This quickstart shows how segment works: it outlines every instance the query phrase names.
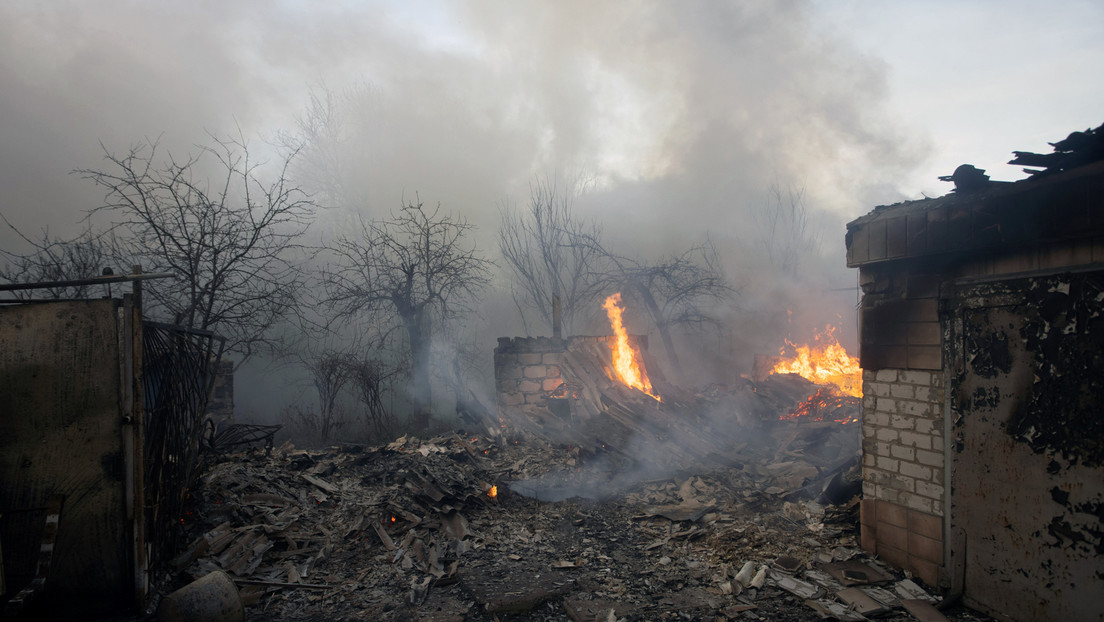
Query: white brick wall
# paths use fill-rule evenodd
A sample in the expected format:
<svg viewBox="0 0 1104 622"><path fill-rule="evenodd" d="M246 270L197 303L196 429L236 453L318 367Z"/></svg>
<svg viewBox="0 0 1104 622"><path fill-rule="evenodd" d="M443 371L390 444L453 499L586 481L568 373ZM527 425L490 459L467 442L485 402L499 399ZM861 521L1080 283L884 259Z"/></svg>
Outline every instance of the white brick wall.
<svg viewBox="0 0 1104 622"><path fill-rule="evenodd" d="M944 493L944 449L942 411L943 393L942 375L937 372L906 370L883 369L864 372L863 428L864 472L863 492L865 498L883 500L942 517Z"/></svg>

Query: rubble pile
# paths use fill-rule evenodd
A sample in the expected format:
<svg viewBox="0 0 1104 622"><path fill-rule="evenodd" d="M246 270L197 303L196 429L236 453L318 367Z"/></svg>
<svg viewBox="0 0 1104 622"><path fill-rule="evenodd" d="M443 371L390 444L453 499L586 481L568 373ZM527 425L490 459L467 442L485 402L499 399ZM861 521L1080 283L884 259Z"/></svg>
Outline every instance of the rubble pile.
<svg viewBox="0 0 1104 622"><path fill-rule="evenodd" d="M499 426L423 439L406 436L380 448L349 445L321 450L300 450L287 443L268 454L258 450L220 456L193 492L194 509L184 523L192 543L176 560L173 587L224 569L238 586L249 620L750 620L865 619L863 615L882 615L881 619L912 619L905 607L930 608L937 602L925 589L863 553L857 545L858 466L853 447L857 447L858 424L779 420L777 413L740 443L703 457L695 468L659 474L644 469L629 477L626 462L580 446L552 442L538 434ZM702 398L717 404L744 399L739 391L716 390ZM981 620L966 609L942 613L955 620Z"/></svg>

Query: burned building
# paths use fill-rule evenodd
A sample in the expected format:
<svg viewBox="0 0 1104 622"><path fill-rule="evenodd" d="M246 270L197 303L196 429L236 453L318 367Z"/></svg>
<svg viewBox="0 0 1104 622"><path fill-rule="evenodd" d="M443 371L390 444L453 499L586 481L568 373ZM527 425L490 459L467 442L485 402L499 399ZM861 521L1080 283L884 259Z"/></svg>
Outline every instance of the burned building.
<svg viewBox="0 0 1104 622"><path fill-rule="evenodd" d="M1016 183L996 183L976 174L951 177L958 188L946 196L879 207L847 225L847 264L858 269L863 298L860 311L861 361L864 371L862 544L865 549L999 619L1099 619L1104 609L1097 594L1104 592L1104 448L1104 251L1104 131L1100 128L1072 135L1047 156L1019 153L1013 163L1047 168Z"/></svg>

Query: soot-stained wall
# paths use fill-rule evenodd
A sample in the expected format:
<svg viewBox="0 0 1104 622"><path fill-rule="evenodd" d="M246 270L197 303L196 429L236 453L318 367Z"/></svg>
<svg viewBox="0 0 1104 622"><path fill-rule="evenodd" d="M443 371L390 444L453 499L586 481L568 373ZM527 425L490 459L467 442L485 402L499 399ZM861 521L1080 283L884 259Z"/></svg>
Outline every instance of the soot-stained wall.
<svg viewBox="0 0 1104 622"><path fill-rule="evenodd" d="M1104 618L1104 601L1088 596L1104 592L1104 408L1104 161L1069 171L942 197L881 207L848 225L848 266L859 268L863 297L860 309L861 361L864 369L862 545L947 593L961 593L967 604L1007 620L1090 619Z"/></svg>

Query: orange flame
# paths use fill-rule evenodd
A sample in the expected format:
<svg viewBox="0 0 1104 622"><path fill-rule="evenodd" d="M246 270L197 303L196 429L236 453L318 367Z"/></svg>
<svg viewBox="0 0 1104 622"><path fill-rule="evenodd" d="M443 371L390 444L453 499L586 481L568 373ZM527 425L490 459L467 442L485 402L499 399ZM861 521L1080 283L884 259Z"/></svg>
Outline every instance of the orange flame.
<svg viewBox="0 0 1104 622"><path fill-rule="evenodd" d="M837 423L846 424L856 420L848 407L848 401L854 401L854 397L842 394L836 386L825 386L819 388L817 392L810 396L803 402L790 414L780 416L779 420L792 420L804 417L810 417L812 421L823 421L828 417Z"/></svg>
<svg viewBox="0 0 1104 622"><path fill-rule="evenodd" d="M492 485L486 494L491 498L493 499L497 497L497 485Z"/></svg>
<svg viewBox="0 0 1104 622"><path fill-rule="evenodd" d="M794 355L775 364L770 373L790 373L797 374L818 385L834 385L845 395L862 397L862 371L857 358L852 358L839 343L834 334L836 329L829 324L824 331L815 336L814 345L810 346L806 345L798 346L787 339L785 344L794 351ZM784 358L786 353L786 347L779 351Z"/></svg>
<svg viewBox="0 0 1104 622"><path fill-rule="evenodd" d="M615 293L606 299L603 306L607 313L616 339L612 347L613 356L612 360L613 368L621 382L637 389L652 397L658 401L662 401L660 397L652 393L652 387L642 362L637 361L633 350L628 340L628 335L622 320L621 293Z"/></svg>

